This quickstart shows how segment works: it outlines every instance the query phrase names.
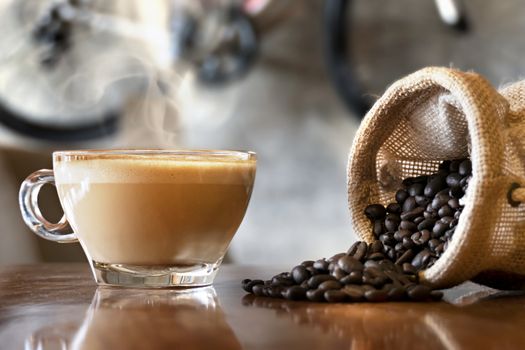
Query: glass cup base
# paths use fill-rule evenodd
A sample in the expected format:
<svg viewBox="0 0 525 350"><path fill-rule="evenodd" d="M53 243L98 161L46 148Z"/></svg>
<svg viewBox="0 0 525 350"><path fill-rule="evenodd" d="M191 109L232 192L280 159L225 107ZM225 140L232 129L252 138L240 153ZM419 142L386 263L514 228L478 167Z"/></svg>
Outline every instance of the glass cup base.
<svg viewBox="0 0 525 350"><path fill-rule="evenodd" d="M110 286L136 288L159 288L198 287L211 285L219 268L221 261L214 263L204 263L180 266L176 265L162 265L142 266L126 264L121 264L99 263L92 260L92 268L97 284L103 286Z"/></svg>

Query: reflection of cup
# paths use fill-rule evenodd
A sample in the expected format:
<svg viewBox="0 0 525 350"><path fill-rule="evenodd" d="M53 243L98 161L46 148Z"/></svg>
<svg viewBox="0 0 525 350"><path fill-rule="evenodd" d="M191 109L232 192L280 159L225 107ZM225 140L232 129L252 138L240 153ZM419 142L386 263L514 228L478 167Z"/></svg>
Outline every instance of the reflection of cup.
<svg viewBox="0 0 525 350"><path fill-rule="evenodd" d="M213 287L167 290L151 290L146 293L140 290L98 288L92 302L81 325L76 327L76 331L56 332L65 328L60 325L55 325L38 330L26 341L26 348L43 350L60 349L67 350L130 349L209 349L220 348L236 350L242 348L234 333L228 324L222 311Z"/></svg>
<svg viewBox="0 0 525 350"><path fill-rule="evenodd" d="M228 246L243 218L251 193L255 176L256 162L255 153L231 151L199 151L124 150L120 151L75 151L57 152L53 154L54 170L40 170L29 176L22 185L20 192L20 205L25 222L41 237L58 242L73 242L80 241L89 260L98 284L104 284L141 287L187 286L208 285L212 282ZM49 223L42 216L37 204L38 192L42 185L55 182L65 216L58 224ZM61 234L69 229L68 221L75 233Z"/></svg>

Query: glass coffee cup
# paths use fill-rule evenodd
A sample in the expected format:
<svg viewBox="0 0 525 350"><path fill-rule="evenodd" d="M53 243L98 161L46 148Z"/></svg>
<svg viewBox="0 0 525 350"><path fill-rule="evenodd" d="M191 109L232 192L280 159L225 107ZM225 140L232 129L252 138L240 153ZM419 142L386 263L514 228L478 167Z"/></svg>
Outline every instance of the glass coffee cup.
<svg viewBox="0 0 525 350"><path fill-rule="evenodd" d="M53 170L40 170L30 175L22 184L19 196L20 206L25 223L40 237L60 243L80 242L91 266L96 282L101 285L159 288L179 286L183 287L208 285L212 283L228 247L245 214L254 184L256 169L256 155L252 152L203 150L199 151L138 150L91 150L87 151L61 151L53 153ZM43 184L55 184L65 216L57 223L50 223L43 216L38 206L38 193Z"/></svg>

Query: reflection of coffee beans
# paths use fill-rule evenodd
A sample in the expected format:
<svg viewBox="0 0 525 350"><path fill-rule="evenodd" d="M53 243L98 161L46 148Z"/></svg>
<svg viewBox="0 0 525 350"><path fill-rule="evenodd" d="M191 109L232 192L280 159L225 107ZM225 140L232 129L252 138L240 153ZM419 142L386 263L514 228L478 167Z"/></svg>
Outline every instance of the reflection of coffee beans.
<svg viewBox="0 0 525 350"><path fill-rule="evenodd" d="M242 286L245 291L260 296L284 298L291 300L302 300L336 302L351 302L366 301L375 302L408 300L421 301L441 299L442 293L419 283L418 272L432 266L443 253L453 235L463 208L459 199L464 195L471 177L471 164L469 159L442 162L435 174L406 178L395 195L396 202L387 205L373 204L366 207L364 214L372 221L372 231L377 240L369 244L361 241L354 243L346 253L339 253L328 259L320 259L316 261L306 261L293 268L291 272L283 272L266 281L246 279L242 281Z"/></svg>

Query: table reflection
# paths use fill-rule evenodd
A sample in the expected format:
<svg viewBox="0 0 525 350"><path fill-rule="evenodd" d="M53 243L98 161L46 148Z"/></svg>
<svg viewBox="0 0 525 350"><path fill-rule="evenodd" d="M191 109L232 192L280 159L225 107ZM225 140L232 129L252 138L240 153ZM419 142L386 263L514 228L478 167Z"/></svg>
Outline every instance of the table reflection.
<svg viewBox="0 0 525 350"><path fill-rule="evenodd" d="M220 347L231 349L240 349L241 347L234 333L226 321L213 287L179 290L134 290L101 288L97 290L82 322L74 327L70 324L54 325L40 329L26 339L25 346L26 350L113 349L148 349L155 343L155 348L162 348L206 349ZM192 339L192 344L188 346L188 339Z"/></svg>
<svg viewBox="0 0 525 350"><path fill-rule="evenodd" d="M472 293L449 302L421 303L382 303L378 304L366 303L344 304L313 303L297 302L246 295L242 300L243 306L270 309L275 311L277 317L288 319L305 330L321 332L332 337L335 336L348 342L348 348L353 350L370 349L463 349L479 345L486 349L522 348L525 343L525 333L517 335L516 329L525 328L525 298L516 294L500 293L489 293L483 291L478 294Z"/></svg>

